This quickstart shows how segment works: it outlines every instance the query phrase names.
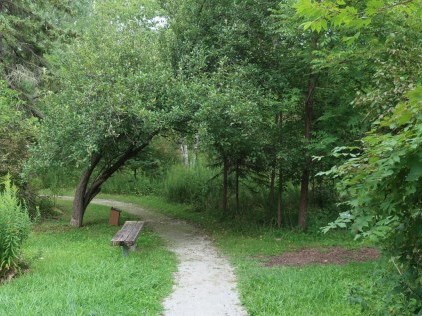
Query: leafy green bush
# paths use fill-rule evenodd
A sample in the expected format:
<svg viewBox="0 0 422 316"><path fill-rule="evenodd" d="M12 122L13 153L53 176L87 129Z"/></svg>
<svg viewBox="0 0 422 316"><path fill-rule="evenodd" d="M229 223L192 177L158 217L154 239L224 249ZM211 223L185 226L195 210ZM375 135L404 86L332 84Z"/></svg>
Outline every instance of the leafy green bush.
<svg viewBox="0 0 422 316"><path fill-rule="evenodd" d="M191 168L179 165L175 165L168 171L167 176L164 182L164 194L169 201L180 203L185 203L192 204L195 208L202 209L208 209L212 204L212 207L216 207L215 202L218 198L218 188L215 190L215 184L212 180L216 174L211 170L202 166L198 166Z"/></svg>
<svg viewBox="0 0 422 316"><path fill-rule="evenodd" d="M7 176L3 182L4 189L0 194L0 276L11 269L18 269L21 252L21 246L23 242L28 236L30 229L31 222L26 208L20 203L17 197L17 188L12 184L9 176Z"/></svg>
<svg viewBox="0 0 422 316"><path fill-rule="evenodd" d="M37 199L37 205L38 213L41 218L50 218L54 216L55 215L57 215L54 208L55 207L55 203L53 201L50 197L43 196L39 196Z"/></svg>
<svg viewBox="0 0 422 316"><path fill-rule="evenodd" d="M126 194L149 195L157 192L153 180L141 174L136 177L132 174L125 170L125 171L114 174L111 178L110 177L107 181L103 186L101 192L111 194Z"/></svg>
<svg viewBox="0 0 422 316"><path fill-rule="evenodd" d="M362 146L360 154L353 150L348 154L352 157L342 165L326 173L342 177L338 187L350 210L340 214L340 218L326 226L325 231L333 228L350 226L358 238L368 238L379 243L391 260L391 273L387 274L389 279L395 280L392 291L384 299L388 313L396 315L421 314L422 308L422 171L422 85L406 94L407 101L398 104L389 114L382 118L362 140Z"/></svg>

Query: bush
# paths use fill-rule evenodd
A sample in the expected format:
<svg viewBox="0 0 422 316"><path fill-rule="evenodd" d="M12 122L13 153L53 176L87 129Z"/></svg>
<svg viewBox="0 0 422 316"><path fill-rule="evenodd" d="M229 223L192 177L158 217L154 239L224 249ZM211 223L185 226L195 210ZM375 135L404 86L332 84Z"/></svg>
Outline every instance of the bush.
<svg viewBox="0 0 422 316"><path fill-rule="evenodd" d="M30 229L31 222L26 208L19 202L17 195L17 189L11 182L10 177L7 176L3 183L4 190L0 194L0 277L10 270L18 270L21 253L21 246L23 242L28 236Z"/></svg>
<svg viewBox="0 0 422 316"><path fill-rule="evenodd" d="M155 186L153 180L142 174L138 175L135 179L135 176L127 170L123 170L125 171L116 173L103 184L101 192L111 194L125 194L148 195L153 194L157 191Z"/></svg>
<svg viewBox="0 0 422 316"><path fill-rule="evenodd" d="M325 173L341 179L338 188L342 198L344 198L349 209L345 212L341 213L337 220L329 224L325 229L350 227L356 238L367 238L378 243L393 262L396 282L392 292L385 295L386 307L382 314L409 315L422 315L422 171L421 165L422 159L422 85L405 95L407 100L399 104L381 119L373 124L372 128L361 141L361 149L358 153L355 148L338 148L336 154L351 158L342 164Z"/></svg>
<svg viewBox="0 0 422 316"><path fill-rule="evenodd" d="M37 207L39 216L44 219L53 217L57 215L54 209L55 208L55 204L51 199L50 197L42 196L38 196L37 199Z"/></svg>
<svg viewBox="0 0 422 316"><path fill-rule="evenodd" d="M193 205L195 208L204 210L210 208L214 208L218 207L215 203L219 196L218 188L215 188L215 184L211 179L215 178L215 174L212 170L200 166L196 166L192 168L179 165L175 165L170 169L164 182L164 194L169 201L180 203L185 203Z"/></svg>

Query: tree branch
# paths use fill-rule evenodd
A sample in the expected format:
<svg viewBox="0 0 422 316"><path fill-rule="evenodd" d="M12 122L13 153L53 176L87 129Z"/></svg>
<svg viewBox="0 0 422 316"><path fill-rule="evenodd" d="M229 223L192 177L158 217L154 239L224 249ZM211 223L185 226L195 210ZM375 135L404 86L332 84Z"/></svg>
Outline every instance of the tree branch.
<svg viewBox="0 0 422 316"><path fill-rule="evenodd" d="M109 178L130 159L133 158L146 147L148 146L154 136L158 135L158 130L149 136L145 143L139 146L134 148L130 148L122 155L121 155L119 159L110 166L106 168L99 174L95 180L90 186L88 190L86 190L84 197L84 203L86 207L99 192L100 192L102 184Z"/></svg>

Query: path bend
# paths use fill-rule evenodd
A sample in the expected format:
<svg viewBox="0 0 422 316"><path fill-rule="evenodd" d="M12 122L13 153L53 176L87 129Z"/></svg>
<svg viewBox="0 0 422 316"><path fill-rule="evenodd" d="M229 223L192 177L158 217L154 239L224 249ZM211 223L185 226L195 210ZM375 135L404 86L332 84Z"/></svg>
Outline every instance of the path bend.
<svg viewBox="0 0 422 316"><path fill-rule="evenodd" d="M149 224L166 242L170 250L176 253L178 260L178 267L175 277L175 283L172 294L165 299L163 303L165 316L246 316L247 314L241 304L236 286L236 278L233 269L226 258L219 253L210 240L201 230L183 221L173 219L165 215L153 212L131 203L102 199L94 199L91 203L116 207L135 215L139 216ZM61 197L69 200L73 198L67 197Z"/></svg>

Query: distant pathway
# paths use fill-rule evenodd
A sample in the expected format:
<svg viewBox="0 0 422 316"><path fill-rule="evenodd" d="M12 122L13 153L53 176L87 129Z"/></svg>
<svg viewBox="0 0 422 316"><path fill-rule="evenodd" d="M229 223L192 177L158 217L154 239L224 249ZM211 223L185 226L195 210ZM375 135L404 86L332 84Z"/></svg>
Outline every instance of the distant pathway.
<svg viewBox="0 0 422 316"><path fill-rule="evenodd" d="M92 203L116 207L138 216L147 221L150 226L167 241L170 250L175 252L179 261L178 270L175 276L175 282L173 293L164 300L165 316L243 316L247 314L241 305L236 287L236 281L233 269L227 260L217 250L206 235L198 229L186 222L172 219L164 215L147 210L134 204L102 199L94 199ZM72 199L69 197L61 197L65 199Z"/></svg>

